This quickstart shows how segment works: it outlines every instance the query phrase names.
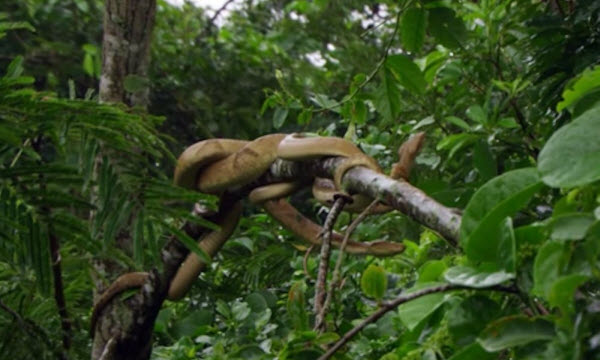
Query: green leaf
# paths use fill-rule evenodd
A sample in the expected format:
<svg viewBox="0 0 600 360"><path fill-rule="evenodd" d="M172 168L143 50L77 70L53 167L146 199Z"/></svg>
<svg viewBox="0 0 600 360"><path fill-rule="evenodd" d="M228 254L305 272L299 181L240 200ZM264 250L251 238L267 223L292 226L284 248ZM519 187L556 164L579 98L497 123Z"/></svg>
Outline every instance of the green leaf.
<svg viewBox="0 0 600 360"><path fill-rule="evenodd" d="M489 352L494 352L517 346L524 345L534 341L543 340L551 340L555 335L553 323L540 318L528 318L524 316L511 316L500 319L489 324L478 339L480 345Z"/></svg>
<svg viewBox="0 0 600 360"><path fill-rule="evenodd" d="M23 72L23 64L24 60L23 56L18 55L20 56L15 57L9 64L7 68L6 73L3 77L9 79L14 79L19 77Z"/></svg>
<svg viewBox="0 0 600 360"><path fill-rule="evenodd" d="M446 294L442 293L431 293L433 294L426 295L405 303L398 307L398 314L403 324L411 331L415 329L419 324L445 302L446 298ZM437 283L429 283L427 284L417 285L406 292L405 295L409 294L415 291L438 285Z"/></svg>
<svg viewBox="0 0 600 360"><path fill-rule="evenodd" d="M355 123L361 125L365 124L367 120L368 111L367 107L363 101L353 101L351 107L350 111L351 115L350 119Z"/></svg>
<svg viewBox="0 0 600 360"><path fill-rule="evenodd" d="M577 77L575 81L568 84L562 94L563 100L557 104L556 110L560 112L566 108L573 108L576 103L581 100L584 96L600 87L600 66L595 66L595 67L586 69Z"/></svg>
<svg viewBox="0 0 600 360"><path fill-rule="evenodd" d="M315 339L314 343L318 345L322 345L329 344L335 342L340 339L340 336L336 333L332 332L329 332L321 334Z"/></svg>
<svg viewBox="0 0 600 360"><path fill-rule="evenodd" d="M387 289L387 277L383 268L379 266L371 264L365 270L362 274L361 279L361 288L364 294L369 297L379 300L383 298Z"/></svg>
<svg viewBox="0 0 600 360"><path fill-rule="evenodd" d="M548 298L552 286L554 282L561 274L568 260L568 254L563 244L558 242L550 241L540 248L535 258L533 270L534 286L531 293Z"/></svg>
<svg viewBox="0 0 600 360"><path fill-rule="evenodd" d="M207 310L202 309L200 310L194 311L180 320L174 323L171 331L173 336L177 338L187 336L192 337L196 336L203 326L209 325L212 323L214 316L212 312Z"/></svg>
<svg viewBox="0 0 600 360"><path fill-rule="evenodd" d="M423 74L417 65L408 57L404 55L391 55L386 60L386 68L390 69L400 84L409 91L418 95L424 95L427 84Z"/></svg>
<svg viewBox="0 0 600 360"><path fill-rule="evenodd" d="M455 12L451 9L446 7L437 7L429 10L428 28L430 32L441 45L451 49L459 47L466 38L467 34L466 28L464 22L456 16Z"/></svg>
<svg viewBox="0 0 600 360"><path fill-rule="evenodd" d="M253 312L258 313L263 311L268 308L267 302L266 301L262 294L258 292L255 292L250 294L245 298L246 304L247 302Z"/></svg>
<svg viewBox="0 0 600 360"><path fill-rule="evenodd" d="M458 345L466 345L474 341L487 324L489 322L496 318L500 311L500 305L486 296L480 295L475 295L467 298L458 303L454 303L452 307L447 311L446 315L448 322L448 326L451 335Z"/></svg>
<svg viewBox="0 0 600 360"><path fill-rule="evenodd" d="M506 217L510 216L527 204L530 199L542 186L535 168L524 168L505 173L487 182L473 195L464 212L461 224L461 243L469 259L477 261L496 261L498 257L498 250L502 243L502 237L498 237L498 232L502 227L506 228L506 224L502 225Z"/></svg>
<svg viewBox="0 0 600 360"><path fill-rule="evenodd" d="M297 282L292 285L288 294L287 303L287 312L290 319L295 330L302 331L308 329L308 315L305 308L305 297L304 290L305 286L303 282Z"/></svg>
<svg viewBox="0 0 600 360"><path fill-rule="evenodd" d="M584 185L600 179L600 141L597 140L600 133L600 106L587 111L570 123L557 130L550 138L541 151L538 158L538 168L544 182L550 186L567 188Z"/></svg>
<svg viewBox="0 0 600 360"><path fill-rule="evenodd" d="M251 309L246 302L235 302L231 307L232 314L234 319L239 322L243 321L245 319L250 315L251 311Z"/></svg>
<svg viewBox="0 0 600 360"><path fill-rule="evenodd" d="M475 166L479 173L482 180L486 181L493 177L497 175L497 165L496 160L487 142L480 140L475 145L473 149L473 162Z"/></svg>
<svg viewBox="0 0 600 360"><path fill-rule="evenodd" d="M574 294L576 289L590 279L589 276L580 274L571 274L559 278L553 283L549 293L548 300L550 305L559 307L563 315L568 315L573 314L575 310L574 303Z"/></svg>
<svg viewBox="0 0 600 360"><path fill-rule="evenodd" d="M128 92L133 93L143 90L149 86L149 78L133 74L130 74L125 77L123 84L124 89ZM92 68L93 69L93 65Z"/></svg>
<svg viewBox="0 0 600 360"><path fill-rule="evenodd" d="M514 278L515 274L504 271L492 272L481 271L472 267L462 266L457 266L450 268L445 272L444 276L447 281L453 284L466 286L474 288L484 288L489 287L503 283Z"/></svg>
<svg viewBox="0 0 600 360"><path fill-rule="evenodd" d="M478 105L472 105L466 110L466 114L468 118L475 122L485 126L486 125L488 124L488 118L486 113L482 107Z"/></svg>
<svg viewBox="0 0 600 360"><path fill-rule="evenodd" d="M94 76L95 72L95 70L93 58L89 53L84 54L83 64L83 68L85 73L89 76Z"/></svg>
<svg viewBox="0 0 600 360"><path fill-rule="evenodd" d="M466 131L470 131L471 129L470 125L465 121L455 116L449 116L445 118L445 122L446 121L459 127Z"/></svg>
<svg viewBox="0 0 600 360"><path fill-rule="evenodd" d="M514 231L517 247L526 244L541 244L547 238L546 231L546 226L542 224L538 223L534 223L529 225L523 226L518 228Z"/></svg>
<svg viewBox="0 0 600 360"><path fill-rule="evenodd" d="M426 25L426 17L427 13L425 9L414 7L405 11L402 17L401 24L401 29L400 27L402 41L405 50L415 53L419 52L424 42Z"/></svg>
<svg viewBox="0 0 600 360"><path fill-rule="evenodd" d="M478 343L472 343L472 344L460 350L453 355L447 360L489 360L496 359L497 355L493 353L488 352L481 347Z"/></svg>
<svg viewBox="0 0 600 360"><path fill-rule="evenodd" d="M383 72L381 85L376 92L376 97L374 100L375 107L387 122L393 122L400 111L401 106L400 101L400 92L397 86L392 73L389 69L385 68Z"/></svg>
<svg viewBox="0 0 600 360"><path fill-rule="evenodd" d="M273 117L273 126L275 129L279 129L284 123L287 117L289 110L288 108L277 107L274 112Z"/></svg>
<svg viewBox="0 0 600 360"><path fill-rule="evenodd" d="M418 279L417 283L424 283L431 282L439 280L442 276L447 267L444 261L440 260L430 260L421 266L418 272Z"/></svg>
<svg viewBox="0 0 600 360"><path fill-rule="evenodd" d="M446 137L441 140L437 145L436 150L449 150L449 155L450 159L456 153L463 148L471 144L480 139L480 136L475 134L462 133L458 134L453 134Z"/></svg>
<svg viewBox="0 0 600 360"><path fill-rule="evenodd" d="M551 229L551 239L559 241L570 240L580 240L584 238L589 228L595 220L594 216L590 214L580 213L572 213L568 214L564 214L552 218L549 224L549 228Z"/></svg>

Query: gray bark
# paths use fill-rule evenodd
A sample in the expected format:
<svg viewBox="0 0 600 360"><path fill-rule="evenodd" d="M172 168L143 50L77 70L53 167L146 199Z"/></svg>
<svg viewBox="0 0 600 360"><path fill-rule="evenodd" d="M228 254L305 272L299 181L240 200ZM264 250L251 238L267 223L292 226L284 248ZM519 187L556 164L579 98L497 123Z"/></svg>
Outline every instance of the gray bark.
<svg viewBox="0 0 600 360"><path fill-rule="evenodd" d="M155 20L156 6L156 0L106 0L105 7L103 45L102 53L103 59L99 94L101 102L121 102L131 106L139 106L146 107L148 103L149 90L147 78L149 59L150 42ZM141 89L132 93L127 93L124 88L124 81L127 76L132 76L144 83Z"/></svg>

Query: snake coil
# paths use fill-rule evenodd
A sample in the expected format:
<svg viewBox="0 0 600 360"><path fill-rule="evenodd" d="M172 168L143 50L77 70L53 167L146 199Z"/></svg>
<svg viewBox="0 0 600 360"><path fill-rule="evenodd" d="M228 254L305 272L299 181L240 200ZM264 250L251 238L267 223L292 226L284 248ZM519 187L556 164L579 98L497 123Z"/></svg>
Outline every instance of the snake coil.
<svg viewBox="0 0 600 360"><path fill-rule="evenodd" d="M217 195L248 185L265 173L276 159L295 160L304 160L330 156L337 156L345 158L337 168L332 180L316 178L313 185L313 194L320 201L326 204L331 201L334 194L342 191L342 178L347 171L356 166L364 166L378 172L382 171L375 160L365 154L353 144L340 138L330 137L312 137L299 134L273 134L258 138L251 142L231 139L210 139L199 142L187 148L178 159L174 175L174 183L179 186ZM304 240L316 245L320 244L321 227L305 217L284 199L300 186L296 183L278 183L259 187L252 190L248 196L251 202L262 205L267 212L284 226ZM221 230L210 232L199 240L198 245L210 256L214 256L233 232L241 214L241 205L239 201L215 221ZM149 274L142 272L126 273L115 280L99 298L93 309L91 324L91 330L93 335L100 312L115 296L125 290L142 286L147 280ZM195 253L190 253L180 267L170 285L167 298L173 301L182 298L205 265ZM404 244L384 241L364 242L348 241L346 252L356 254L386 256L397 254L404 250ZM399 150L399 161L392 170L391 176L407 178L415 156L424 140L421 132L410 139ZM372 200L360 195L353 195L353 201L346 210L358 212L365 208ZM343 236L334 232L332 236L332 245L340 247ZM389 211L389 207L382 204L376 212Z"/></svg>

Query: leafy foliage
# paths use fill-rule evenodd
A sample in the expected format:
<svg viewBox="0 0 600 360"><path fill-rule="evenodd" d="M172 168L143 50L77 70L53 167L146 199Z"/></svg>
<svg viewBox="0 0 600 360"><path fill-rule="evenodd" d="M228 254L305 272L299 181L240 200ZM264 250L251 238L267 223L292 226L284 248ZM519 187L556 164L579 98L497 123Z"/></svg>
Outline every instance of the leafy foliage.
<svg viewBox="0 0 600 360"><path fill-rule="evenodd" d="M207 12L188 3L179 8L159 1L150 75L152 95L151 116L136 110L90 102L97 84L101 3L79 0L66 2L10 1L0 4L0 61L4 74L0 82L0 253L1 356L50 358L60 351L60 318L55 307L49 243L51 235L60 239L65 294L73 325L73 357L88 357L86 328L91 304L90 260L109 257L121 269L148 269L156 265L160 247L183 220L192 220L185 205L200 200L210 205L214 199L169 185L174 155L193 142L210 136L248 138L275 131L314 131L351 138L386 168L394 161L395 150L412 132L426 131L427 143L409 180L443 205L463 209L460 244L457 248L397 212L369 218L356 229L359 240L385 239L405 242L404 254L385 259L348 258L342 266L343 285L335 292L325 334L311 331L313 283L318 261L311 256L302 261L307 247L256 209L247 210L238 230L183 302L165 304L155 326L156 344L152 357L170 359L314 359L323 353L322 345L332 343L382 304L398 295L450 282L469 289L431 294L406 303L368 326L337 353L337 358L393 359L599 359L600 196L599 111L600 6L597 1L536 1L492 0L473 2L406 1L323 1L245 2L230 12L222 27L211 23ZM302 195L291 199L304 213L319 215L320 208ZM516 293L484 290L500 284ZM344 214L337 225L343 231L351 218ZM137 87L136 79L128 79L129 91ZM100 282L104 274L92 274Z"/></svg>

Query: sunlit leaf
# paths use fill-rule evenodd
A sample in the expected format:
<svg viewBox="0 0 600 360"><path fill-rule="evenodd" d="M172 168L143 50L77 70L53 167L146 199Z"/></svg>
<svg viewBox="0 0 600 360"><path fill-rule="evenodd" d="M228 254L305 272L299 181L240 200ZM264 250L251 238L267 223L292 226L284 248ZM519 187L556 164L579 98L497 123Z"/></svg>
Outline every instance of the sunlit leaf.
<svg viewBox="0 0 600 360"><path fill-rule="evenodd" d="M600 179L600 142L597 137L600 132L600 107L588 111L553 133L540 152L538 159L538 168L544 182L550 186L568 188L587 184Z"/></svg>

